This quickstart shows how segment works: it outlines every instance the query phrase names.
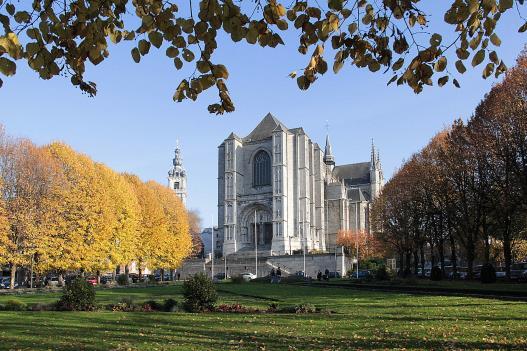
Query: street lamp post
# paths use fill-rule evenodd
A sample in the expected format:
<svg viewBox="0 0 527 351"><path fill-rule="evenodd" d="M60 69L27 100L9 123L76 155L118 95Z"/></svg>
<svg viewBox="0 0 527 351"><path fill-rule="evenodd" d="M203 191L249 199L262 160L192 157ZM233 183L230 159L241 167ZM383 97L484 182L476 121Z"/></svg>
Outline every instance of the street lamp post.
<svg viewBox="0 0 527 351"><path fill-rule="evenodd" d="M255 240L255 274L257 278L258 276L258 243L257 224L257 212L255 208L254 220L254 224Z"/></svg>

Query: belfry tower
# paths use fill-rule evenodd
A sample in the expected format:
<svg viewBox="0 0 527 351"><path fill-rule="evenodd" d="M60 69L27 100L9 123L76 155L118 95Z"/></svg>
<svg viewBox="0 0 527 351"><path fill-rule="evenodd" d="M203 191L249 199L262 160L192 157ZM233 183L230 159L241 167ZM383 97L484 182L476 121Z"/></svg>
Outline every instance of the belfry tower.
<svg viewBox="0 0 527 351"><path fill-rule="evenodd" d="M184 168L182 163L181 150L179 146L179 142L177 142L175 151L175 155L173 159L173 167L169 170L168 175L168 184L169 188L173 189L180 198L185 206L186 205L187 191L187 179L186 172Z"/></svg>

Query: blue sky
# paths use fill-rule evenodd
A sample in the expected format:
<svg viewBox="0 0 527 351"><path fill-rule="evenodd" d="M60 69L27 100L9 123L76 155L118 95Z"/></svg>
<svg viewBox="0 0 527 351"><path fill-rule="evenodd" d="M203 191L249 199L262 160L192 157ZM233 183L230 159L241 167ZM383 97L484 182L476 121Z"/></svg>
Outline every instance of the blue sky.
<svg viewBox="0 0 527 351"><path fill-rule="evenodd" d="M131 46L126 43L112 48L110 58L95 68L89 67L87 76L98 83L98 97L90 98L71 86L67 78L58 77L50 81L41 80L23 64L19 64L17 75L4 81L0 94L0 121L11 135L26 137L41 145L56 140L62 141L119 171L133 172L143 179L153 179L165 184L177 139L179 139L189 179L189 194L188 207L199 210L207 227L216 215L217 191L217 147L232 131L241 136L246 136L269 111L290 128L301 126L314 141L323 145L325 136L325 121L329 120L332 143L337 164L369 161L370 139L379 147L386 179L390 177L402 161L425 145L433 135L459 117L466 119L495 81L481 79L482 66L469 71L459 78L461 90L449 85L442 88L430 87L417 96L407 87L385 86L391 75L373 74L346 65L337 76L329 72L307 91L299 91L295 81L287 77L288 73L306 65L307 58L297 54L295 36L285 38L289 46L270 49L226 42L218 52L216 61L226 64L230 72L228 83L236 108L236 112L220 116L210 115L205 107L216 100L216 93L205 93L195 102L173 103L172 95L180 79L189 75L189 70L176 71L170 59L164 57L164 49L154 50L138 64L133 63L129 53ZM523 22L512 12L502 18L497 30L502 40L500 55L510 67L526 41L525 35L518 34L517 29Z"/></svg>

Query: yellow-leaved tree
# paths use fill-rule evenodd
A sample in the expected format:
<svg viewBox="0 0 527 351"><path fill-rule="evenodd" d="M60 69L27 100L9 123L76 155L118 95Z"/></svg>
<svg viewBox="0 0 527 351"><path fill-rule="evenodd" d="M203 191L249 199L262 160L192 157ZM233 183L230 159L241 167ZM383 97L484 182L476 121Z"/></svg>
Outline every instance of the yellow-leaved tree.
<svg viewBox="0 0 527 351"><path fill-rule="evenodd" d="M100 178L104 185L107 198L110 201L108 205L110 218L112 225L112 233L110 241L104 249L107 259L100 261L100 266L98 270L113 268L118 265L127 265L136 259L139 240L139 228L141 211L133 186L126 180L124 176L117 173L105 165L97 163L96 169Z"/></svg>
<svg viewBox="0 0 527 351"><path fill-rule="evenodd" d="M94 271L110 264L107 252L113 234L112 207L107 185L100 175L94 162L87 156L76 152L66 144L55 142L46 147L61 166L65 180L65 185L55 218L53 236L47 243L43 251L46 255L45 260L48 264L46 268L61 271L76 269L88 271Z"/></svg>
<svg viewBox="0 0 527 351"><path fill-rule="evenodd" d="M39 243L47 240L50 226L50 204L56 195L56 190L60 188L60 176L56 171L56 165L46 151L36 146L26 139L13 139L6 136L2 130L0 134L0 177L2 181L2 195L9 224L7 235L4 239L7 243L5 246L4 257L11 269L11 288L14 287L16 273L19 267L24 266L32 269L40 255Z"/></svg>
<svg viewBox="0 0 527 351"><path fill-rule="evenodd" d="M180 265L184 258L188 257L191 253L192 249L192 239L189 230L189 224L187 212L179 197L169 188L153 181L148 181L146 184L154 193L158 202L161 204L165 219L167 231L163 232L164 237L160 238L159 244L157 249L159 255L158 268L167 269L172 269Z"/></svg>
<svg viewBox="0 0 527 351"><path fill-rule="evenodd" d="M158 248L162 240L166 235L168 229L162 206L157 200L154 191L138 178L137 176L129 174L122 175L131 186L134 192L138 202L140 210L138 228L138 239L136 242L136 248L135 253L137 266L141 273L147 267L151 269L157 267L160 260L160 256Z"/></svg>
<svg viewBox="0 0 527 351"><path fill-rule="evenodd" d="M7 257L7 253L12 249L11 242L9 239L9 223L6 210L4 200L2 195L0 198L0 265L5 264ZM0 177L0 194L3 194L3 183Z"/></svg>

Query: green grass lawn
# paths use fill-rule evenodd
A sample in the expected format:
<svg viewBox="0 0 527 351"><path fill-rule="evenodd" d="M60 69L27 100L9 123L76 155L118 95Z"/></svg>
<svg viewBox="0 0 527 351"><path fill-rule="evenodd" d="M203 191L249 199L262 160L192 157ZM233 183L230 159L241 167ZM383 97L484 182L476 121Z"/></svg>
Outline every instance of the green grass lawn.
<svg viewBox="0 0 527 351"><path fill-rule="evenodd" d="M460 289L474 291L474 293L481 291L488 291L495 292L498 294L502 292L511 293L516 292L527 293L527 283L509 282L498 282L491 284L484 284L478 281L452 281L448 280L436 281L432 281L429 279L413 279L411 280L374 281L363 281L358 284L362 284L386 286L417 287L424 287L454 289ZM329 283L338 285L345 284L357 284L357 282L349 279L331 279ZM327 282L322 282L327 285Z"/></svg>
<svg viewBox="0 0 527 351"><path fill-rule="evenodd" d="M251 283L247 284L220 284L220 303L238 303L264 308L274 299L280 306L307 303L339 312L335 314L222 314L87 312L0 312L0 350L7 350L329 350L374 349L527 349L527 303L462 297L418 296L347 289ZM131 297L137 302L153 299L160 300L171 297L181 301L181 286L147 288L107 289L97 291L97 302L102 303L116 302L122 297ZM19 299L27 303L48 302L58 299L56 294L0 296L0 304L10 299Z"/></svg>

